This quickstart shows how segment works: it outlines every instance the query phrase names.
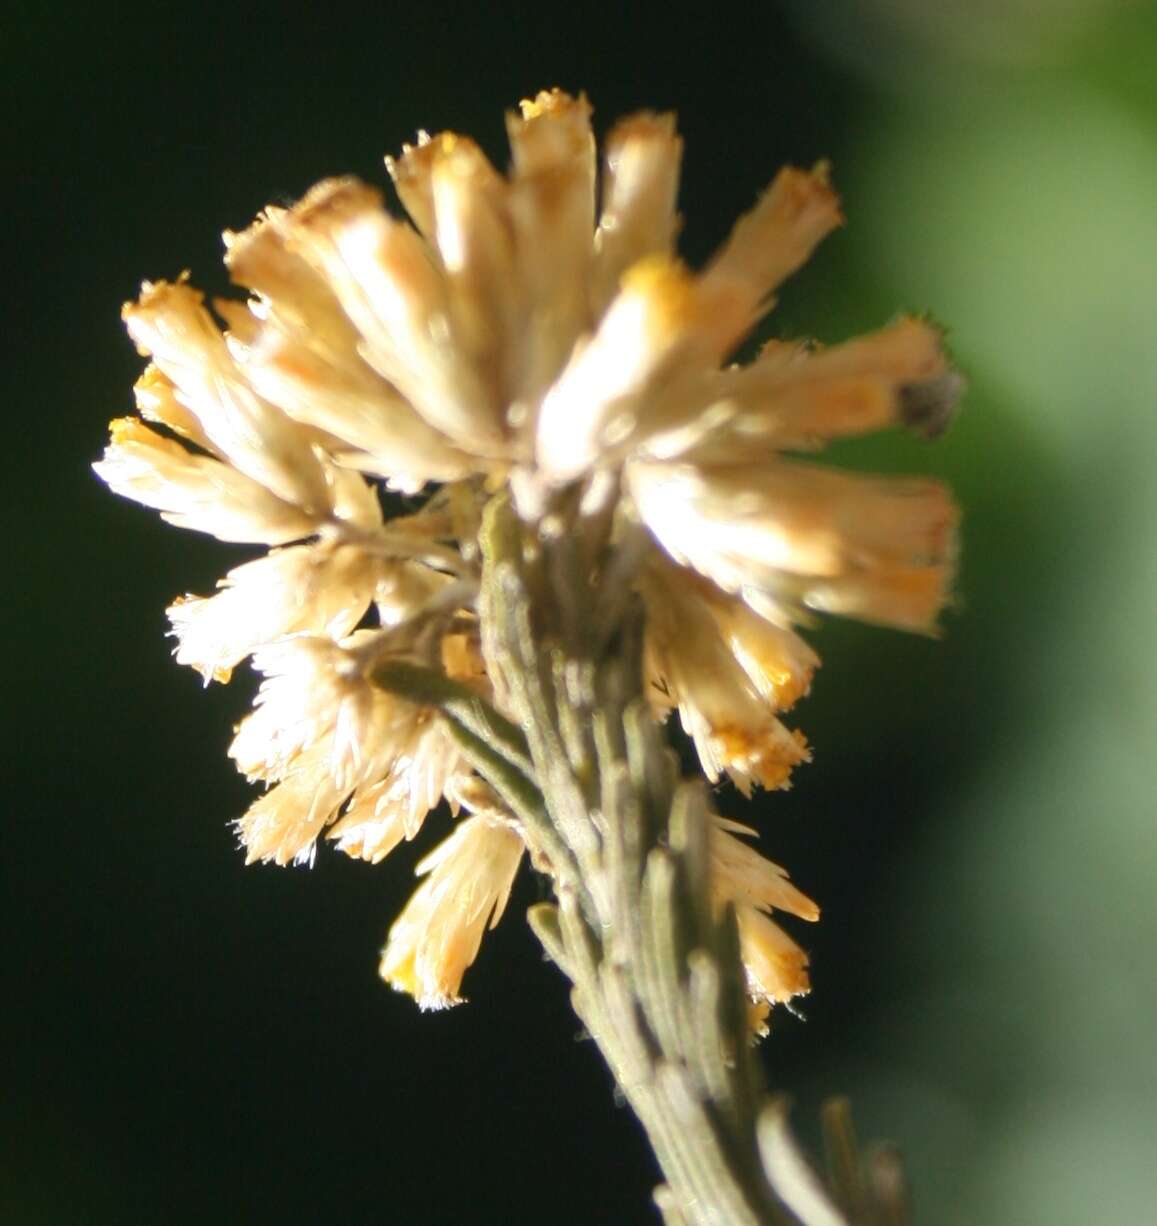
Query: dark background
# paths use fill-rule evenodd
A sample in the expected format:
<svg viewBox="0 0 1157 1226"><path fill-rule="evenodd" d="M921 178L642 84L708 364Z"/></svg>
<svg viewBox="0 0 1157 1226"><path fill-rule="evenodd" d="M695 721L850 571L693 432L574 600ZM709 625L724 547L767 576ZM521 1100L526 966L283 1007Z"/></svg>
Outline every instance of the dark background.
<svg viewBox="0 0 1157 1226"><path fill-rule="evenodd" d="M939 643L840 624L817 635L826 664L796 719L817 749L793 790L746 804L723 790L721 810L760 823L766 848L825 909L821 925L798 932L814 956L806 1023L782 1014L763 1050L771 1083L792 1093L805 1136L824 1095L851 1092L864 1134L894 1137L906 1150L923 1223L1150 1221L1157 1201L1154 748L1157 690L1153 653L1157 310L1157 26L1151 6L1098 0L699 6L690 17L635 7L369 7L7 4L1 38L7 160L3 406L7 416L3 888L7 939L0 1213L2 1223L411 1222L587 1223L649 1220L650 1157L521 916L540 888L528 875L467 980L469 1006L426 1017L376 979L376 955L428 838L372 869L322 847L313 871L245 868L227 824L248 802L222 751L253 690L248 675L207 691L170 661L162 608L178 592L205 592L244 552L165 527L153 514L109 496L88 471L140 368L117 315L142 279L192 271L196 284L223 293L219 232L337 172L384 182L381 159L421 128L470 131L503 164L502 110L544 86L588 91L599 129L642 106L677 109L686 141L683 250L701 261L782 162L831 157L850 221L786 292L767 332L837 340L908 309L934 309L973 385L964 416L935 448L898 438L844 449L841 462L947 477L967 510L960 600Z"/></svg>

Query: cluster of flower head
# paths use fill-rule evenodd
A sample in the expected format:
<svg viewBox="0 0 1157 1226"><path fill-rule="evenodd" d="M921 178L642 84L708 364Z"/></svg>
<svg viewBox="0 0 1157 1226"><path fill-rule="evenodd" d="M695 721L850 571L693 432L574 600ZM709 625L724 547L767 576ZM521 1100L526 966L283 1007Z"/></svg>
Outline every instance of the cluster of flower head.
<svg viewBox="0 0 1157 1226"><path fill-rule="evenodd" d="M642 113L618 123L607 137L600 185L588 103L553 90L507 118L513 166L503 177L468 137L423 135L387 166L412 225L384 211L379 191L349 177L321 182L294 208L268 208L247 231L225 234L227 268L249 300L206 303L186 280L146 284L123 318L149 364L135 390L140 417L117 420L98 472L113 490L159 510L170 523L271 549L227 574L215 595L182 597L169 609L178 660L221 682L246 658L264 678L254 710L239 726L230 751L241 771L268 788L236 825L250 860L308 862L323 835L348 854L376 862L415 833L444 797L456 819L451 835L418 867L425 879L388 936L381 974L429 1007L454 1003L487 924L500 917L525 848L520 826L464 761L433 713L374 687L368 675L387 656L423 661L501 705L488 679L474 606L481 506L502 487L532 523L558 488L581 485L585 502L648 541L636 582L646 609L646 681L659 719L676 708L711 781L727 776L741 789L782 787L809 750L779 719L808 688L818 658L793 630L814 609L912 630L931 630L951 579L955 508L938 483L838 473L787 456L899 423L933 431L954 384L936 329L913 317L831 349L772 341L745 367L725 363L771 305L773 291L842 219L825 170L783 169L702 272L689 270L673 254L681 144L671 116ZM806 954L769 918L774 909L814 920L818 909L719 818L712 832L717 901L736 904L751 995L764 1006L808 990ZM425 499L415 512L384 522L377 484Z"/></svg>

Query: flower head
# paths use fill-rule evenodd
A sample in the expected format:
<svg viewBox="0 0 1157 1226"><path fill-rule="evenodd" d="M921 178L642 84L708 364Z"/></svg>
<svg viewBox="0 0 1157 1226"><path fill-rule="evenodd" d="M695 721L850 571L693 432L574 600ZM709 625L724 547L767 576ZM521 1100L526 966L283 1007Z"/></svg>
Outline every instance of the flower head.
<svg viewBox="0 0 1157 1226"><path fill-rule="evenodd" d="M375 861L415 833L443 797L474 812L424 864L426 879L389 937L382 974L427 1004L453 1003L487 921L500 914L521 854L520 829L492 798L479 808L479 786L431 712L379 691L370 678L377 662L399 657L444 670L498 704L482 654L475 599L481 505L505 486L524 521L538 521L564 492L614 540L632 533L646 542L632 581L647 610L646 678L657 715L676 709L712 781L727 775L742 789L783 787L810 750L780 719L807 690L819 659L794 630L814 609L929 633L951 585L956 510L938 483L838 473L795 458L839 438L899 425L931 433L942 427L958 389L934 326L913 317L832 348L770 341L747 366L729 364L788 278L843 218L826 167L782 170L703 270L690 270L674 253L681 144L672 116L640 113L611 128L600 177L588 102L553 90L507 116L512 165L504 176L466 136L423 134L387 166L410 223L387 213L378 190L349 177L323 181L291 208L270 207L245 231L225 234L227 268L248 299L207 303L187 281L147 283L123 317L148 366L135 390L140 417L117 421L98 473L115 491L157 509L173 524L273 550L228 572L215 595L180 597L169 610L178 660L221 682L247 657L265 677L255 711L240 726L230 751L244 773L271 786L237 825L250 859L308 860L325 832L347 853ZM736 903L752 996L768 1004L806 990L806 957L767 917L772 907L815 918L781 872L721 829L715 848L718 898ZM377 488L424 497L412 513L385 521Z"/></svg>

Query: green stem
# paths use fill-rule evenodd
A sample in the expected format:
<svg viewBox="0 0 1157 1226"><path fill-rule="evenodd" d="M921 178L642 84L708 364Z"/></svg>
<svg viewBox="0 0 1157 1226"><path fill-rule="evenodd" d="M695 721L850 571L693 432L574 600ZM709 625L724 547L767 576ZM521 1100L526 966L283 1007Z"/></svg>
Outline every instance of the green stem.
<svg viewBox="0 0 1157 1226"><path fill-rule="evenodd" d="M669 1187L659 1195L665 1217L691 1225L783 1223L794 1221L768 1179L760 1159L757 1108L763 1096L749 1051L742 977L733 915L716 916L709 897L708 807L702 782L679 782L674 756L665 746L642 698L642 634L637 603L620 590L600 593L590 570L575 565L574 534L531 540L504 500L495 499L487 509L482 531L483 575L479 604L488 672L523 729L548 816L572 855L556 882L561 911L536 910L533 921L546 949L574 983L574 1004L647 1132Z"/></svg>
<svg viewBox="0 0 1157 1226"><path fill-rule="evenodd" d="M642 617L635 601L621 590L622 567L604 568L616 590L600 591L596 570L567 532L547 540L532 538L501 497L487 507L482 534L483 570L478 606L488 675L510 719L466 686L416 664L387 660L371 669L373 683L423 705L437 707L466 758L502 797L521 823L538 865L550 872L559 904L534 906L527 917L548 955L571 980L573 1005L646 1131L667 1182L655 1195L665 1221L673 1226L759 1226L764 1223L839 1226L847 1221L901 1221L896 1214L877 1219L854 1183L858 1157L844 1126L836 1164L844 1217L792 1141L782 1102L767 1099L751 1049L734 912L717 913L710 894L709 804L702 780L683 780L642 695ZM873 1185L895 1186L894 1169L884 1161Z"/></svg>

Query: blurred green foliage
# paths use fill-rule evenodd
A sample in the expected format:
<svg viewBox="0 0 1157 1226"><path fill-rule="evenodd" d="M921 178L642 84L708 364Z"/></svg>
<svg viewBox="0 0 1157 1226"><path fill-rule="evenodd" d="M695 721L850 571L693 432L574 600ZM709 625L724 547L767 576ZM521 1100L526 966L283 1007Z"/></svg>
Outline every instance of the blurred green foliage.
<svg viewBox="0 0 1157 1226"><path fill-rule="evenodd" d="M890 990L878 996L859 1043L846 1048L847 1091L872 1122L902 1139L918 1182L921 1222L1081 1223L1151 1221L1157 1188L1157 982L1151 953L1157 940L1157 757L1157 670L1151 638L1157 604L1157 162L1157 21L1151 7L1087 6L1076 37L1057 46L1044 3L1006 9L1008 22L1033 10L1011 63L1007 44L962 46L954 19L967 5L922 11L916 72L894 71L847 148L835 152L855 234L846 312L857 317L866 302L933 306L972 385L965 412L935 459L966 507L960 616L950 618L931 684L910 686L911 653L887 651L888 665L865 680L862 639L829 654L828 669L860 674L847 706L823 706L827 737L877 721L882 755L899 740L923 765L925 819L866 906ZM864 765L867 790L888 786L870 758ZM808 300L818 328L825 304Z"/></svg>

